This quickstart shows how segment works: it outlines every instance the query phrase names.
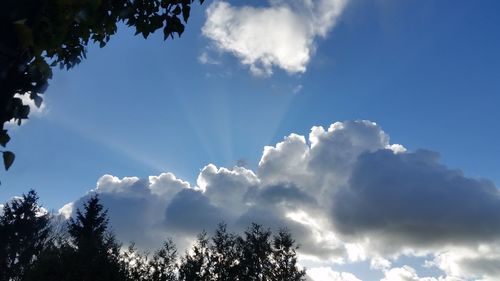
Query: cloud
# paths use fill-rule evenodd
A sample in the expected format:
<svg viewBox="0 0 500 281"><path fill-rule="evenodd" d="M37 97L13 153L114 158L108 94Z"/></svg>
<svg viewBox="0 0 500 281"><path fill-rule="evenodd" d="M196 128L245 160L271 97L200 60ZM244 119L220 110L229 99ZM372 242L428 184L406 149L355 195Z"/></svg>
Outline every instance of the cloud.
<svg viewBox="0 0 500 281"><path fill-rule="evenodd" d="M334 271L329 267L315 267L317 268L312 268L308 270L307 271L307 275L314 281L361 281L361 280L357 278L354 274L346 272L338 272Z"/></svg>
<svg viewBox="0 0 500 281"><path fill-rule="evenodd" d="M210 232L223 220L229 228L240 233L253 221L274 229L288 227L300 245L301 260L341 263L371 260L370 267L385 274L386 280L459 280L469 278L492 280L500 276L496 265L500 260L500 192L490 181L466 177L461 171L450 169L439 161L438 153L424 150L408 151L402 145L391 143L389 137L378 124L368 121L335 122L328 127L314 126L307 138L298 134L291 134L275 145L264 148L258 167L255 171L239 166L228 168L208 164L200 171L195 184L178 178L171 172L142 179L135 177L118 178L111 175L105 175L99 179L93 192L99 193L104 204L109 209L110 221L120 241L135 241L141 248L157 248L166 237L173 237L180 249L188 247L197 233L204 229ZM426 257L427 265L442 270L444 279L423 279L410 267L392 267L401 255ZM307 271L335 280L358 280L353 276L325 268ZM75 202L62 208L61 213L70 214L86 200L85 196Z"/></svg>
<svg viewBox="0 0 500 281"><path fill-rule="evenodd" d="M428 266L435 266L441 268L449 276L461 277L469 279L473 279L480 276L482 281L491 281L498 280L500 276L500 244L484 244L484 243L475 248L456 247L448 250L437 255L432 261L428 261Z"/></svg>
<svg viewBox="0 0 500 281"><path fill-rule="evenodd" d="M417 274L414 268L407 266L397 268L393 268L385 272L385 276L384 277L381 281L438 281L438 279L432 278L420 278Z"/></svg>
<svg viewBox="0 0 500 281"><path fill-rule="evenodd" d="M210 56L210 54L206 51L202 51L198 58L198 59L200 63L205 64L210 64L217 65L221 63L216 59Z"/></svg>
<svg viewBox="0 0 500 281"><path fill-rule="evenodd" d="M337 229L347 236L363 236L372 238L370 245L381 251L394 251L406 247L420 248L439 247L446 245L461 245L498 240L500 232L500 192L491 181L466 178L461 171L449 169L438 162L437 153L421 150L410 153L402 153L396 154L388 150L379 150L361 155L354 165L349 182L349 187L338 191L333 198L333 216Z"/></svg>
<svg viewBox="0 0 500 281"><path fill-rule="evenodd" d="M225 52L229 52L238 58L242 64L249 66L253 75L266 76L272 75L274 67L278 67L291 74L305 72L315 48L317 37L325 37L335 24L340 16L348 0L296 0L286 1L279 0L270 2L268 7L253 7L249 6L235 7L224 1L217 1L210 5L207 11L207 19L202 29L203 35L212 40L218 50Z"/></svg>

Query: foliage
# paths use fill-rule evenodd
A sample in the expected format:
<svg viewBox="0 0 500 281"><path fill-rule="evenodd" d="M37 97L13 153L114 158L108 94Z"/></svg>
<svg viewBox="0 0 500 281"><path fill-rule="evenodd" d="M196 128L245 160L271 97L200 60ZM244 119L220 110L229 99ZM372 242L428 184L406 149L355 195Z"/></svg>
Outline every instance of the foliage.
<svg viewBox="0 0 500 281"><path fill-rule="evenodd" d="M65 232L55 238L54 227L49 227L49 216L41 213L37 203L38 198L33 190L19 199L6 204L0 218L0 281L109 281L249 281L253 280L266 281L304 281L305 271L298 269L295 242L289 232L283 228L273 238L270 230L254 223L241 236L233 233L228 233L225 224L219 224L212 238L204 231L199 234L192 248L179 259L173 240L167 239L163 244L152 256L147 253L139 253L134 244L124 250L109 230L107 212L96 195L90 197L83 207L75 212L75 216L68 221Z"/></svg>
<svg viewBox="0 0 500 281"><path fill-rule="evenodd" d="M210 281L211 255L209 248L209 240L206 232L201 232L198 236L196 244L192 247L192 254L186 253L181 262L179 269L179 281Z"/></svg>
<svg viewBox="0 0 500 281"><path fill-rule="evenodd" d="M295 246L295 242L292 237L291 233L285 229L281 229L277 235L273 239L272 267L270 279L277 281L299 281L303 279L306 274L304 270L297 270L297 262L296 251L299 246Z"/></svg>
<svg viewBox="0 0 500 281"><path fill-rule="evenodd" d="M150 272L151 274L150 267L148 261L148 255L138 253L134 243L132 243L127 250L123 251L120 256L122 271L126 277L126 280L143 281L151 280L149 278Z"/></svg>
<svg viewBox="0 0 500 281"><path fill-rule="evenodd" d="M51 67L57 66L68 69L78 65L86 56L86 49L90 41L96 43L103 48L117 31L117 26L121 21L146 38L159 29L163 31L164 39L183 33L191 11L191 4L196 0L2 0L0 7L0 73L0 143L4 148L10 139L4 124L15 119L20 126L22 119L27 119L30 111L29 105L24 105L19 95L27 95L39 108L42 103L42 95L48 87L48 81L52 76ZM2 150L5 169L9 168L14 160L14 153ZM199 0L200 4L205 0Z"/></svg>
<svg viewBox="0 0 500 281"><path fill-rule="evenodd" d="M167 239L159 250L155 252L152 260L149 264L151 268L150 269L150 278L147 280L156 281L173 281L177 280L175 272L177 268L177 251L175 245L171 239Z"/></svg>
<svg viewBox="0 0 500 281"><path fill-rule="evenodd" d="M107 211L103 210L103 206L100 204L98 196L94 195L85 203L83 212L78 209L76 213L76 218L71 218L68 224L68 232L70 236L70 242L75 251L70 266L72 274L73 272L72 280L88 280L101 281L124 280L120 269L119 252L121 245L118 244L113 234L107 231L108 224Z"/></svg>
<svg viewBox="0 0 500 281"><path fill-rule="evenodd" d="M244 233L244 237L238 237L238 249L241 254L239 267L239 271L244 280L253 281L261 281L270 280L271 268L271 259L272 250L270 242L271 232L269 229L263 229L261 225L253 223Z"/></svg>
<svg viewBox="0 0 500 281"><path fill-rule="evenodd" d="M239 253L237 247L237 239L236 235L227 232L226 225L221 223L216 230L213 238L212 239L212 244L210 250L212 254L211 256L212 262L212 280L229 281L237 280L239 263L237 262L239 259Z"/></svg>
<svg viewBox="0 0 500 281"><path fill-rule="evenodd" d="M30 190L27 194L23 194L21 198L14 199L3 207L3 213L0 217L0 281L18 280L31 268L35 260L46 246L50 237L50 232L49 217L40 207L37 202L38 196L34 190Z"/></svg>

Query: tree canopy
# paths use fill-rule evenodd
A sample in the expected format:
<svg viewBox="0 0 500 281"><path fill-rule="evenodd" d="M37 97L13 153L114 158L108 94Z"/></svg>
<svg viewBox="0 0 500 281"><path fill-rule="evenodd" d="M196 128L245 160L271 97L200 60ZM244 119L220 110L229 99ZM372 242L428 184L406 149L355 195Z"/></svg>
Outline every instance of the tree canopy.
<svg viewBox="0 0 500 281"><path fill-rule="evenodd" d="M50 240L50 231L49 216L38 204L38 197L35 191L31 190L27 194L23 194L21 198L16 198L4 205L0 219L0 281L19 280L26 272L30 270L34 262L48 244Z"/></svg>
<svg viewBox="0 0 500 281"><path fill-rule="evenodd" d="M52 67L57 66L68 69L78 65L86 56L86 49L89 43L96 43L103 48L117 31L117 25L121 22L134 29L145 38L161 28L166 39L183 33L190 14L192 4L196 0L3 0L0 7L0 145L5 147L10 139L5 124L13 119L19 124L29 116L30 107L22 102L21 95L27 95L39 108L43 101L42 95L48 87L48 81L52 76ZM4 164L7 170L12 164L16 155L9 151L2 151ZM200 4L205 0L198 0Z"/></svg>
<svg viewBox="0 0 500 281"><path fill-rule="evenodd" d="M212 237L202 230L190 250L180 257L172 240L167 238L162 246L152 254L138 252L133 244L125 250L109 229L109 222L106 211L96 195L90 197L83 207L75 212L73 217L66 222L66 226L61 233L55 234L49 223L50 219L48 213L41 213L37 202L38 198L33 190L19 199L15 199L4 206L4 210L0 215L0 281L32 281L80 281L89 280L100 281L248 281L252 280L267 281L304 281L305 271L297 266L296 246L290 233L284 228L274 237L270 230L254 223L241 235L227 232L225 224L220 224Z"/></svg>

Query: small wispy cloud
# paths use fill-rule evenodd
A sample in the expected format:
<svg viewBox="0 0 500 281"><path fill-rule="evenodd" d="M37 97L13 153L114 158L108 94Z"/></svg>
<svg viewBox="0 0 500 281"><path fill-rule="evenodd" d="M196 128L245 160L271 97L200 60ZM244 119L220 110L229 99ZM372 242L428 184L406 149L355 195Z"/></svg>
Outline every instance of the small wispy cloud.
<svg viewBox="0 0 500 281"><path fill-rule="evenodd" d="M303 85L302 84L298 84L300 85L295 85L297 86L293 87L292 92L295 94L297 94L302 91L303 87Z"/></svg>
<svg viewBox="0 0 500 281"><path fill-rule="evenodd" d="M201 53L198 57L199 62L203 64L207 64L218 65L220 64L220 61L214 58L205 50L206 51L201 52Z"/></svg>

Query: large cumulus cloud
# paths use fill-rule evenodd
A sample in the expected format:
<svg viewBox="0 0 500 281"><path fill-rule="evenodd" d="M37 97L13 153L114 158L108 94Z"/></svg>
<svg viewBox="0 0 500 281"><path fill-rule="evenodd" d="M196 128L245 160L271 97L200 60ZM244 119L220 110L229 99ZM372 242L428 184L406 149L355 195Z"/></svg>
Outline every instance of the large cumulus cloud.
<svg viewBox="0 0 500 281"><path fill-rule="evenodd" d="M136 241L141 248L156 247L168 236L173 237L181 248L188 246L192 238L203 229L211 232L220 220L228 223L230 229L241 231L252 221L273 228L288 227L301 245L300 254L306 258L338 263L371 259L374 268L384 272L386 280L439 280L422 278L412 267L391 267L391 261L402 255L418 255L426 257L428 266L441 269L445 280L463 280L460 278L480 278L492 280L500 274L495 264L500 261L498 254L500 231L500 192L491 181L467 178L461 171L450 169L440 162L437 153L423 150L407 151L402 145L390 143L390 138L377 124L367 121L336 122L326 128L319 126L312 128L308 137L292 133L276 145L265 147L256 172L243 167L224 168L209 164L201 170L195 184L183 181L170 172L144 179L130 177L121 179L108 175L102 176L93 192L100 193L103 202L108 208L113 228L122 241ZM319 276L334 276L339 280L354 280L353 276L323 268L310 273ZM68 214L83 202L84 197L61 210Z"/></svg>

